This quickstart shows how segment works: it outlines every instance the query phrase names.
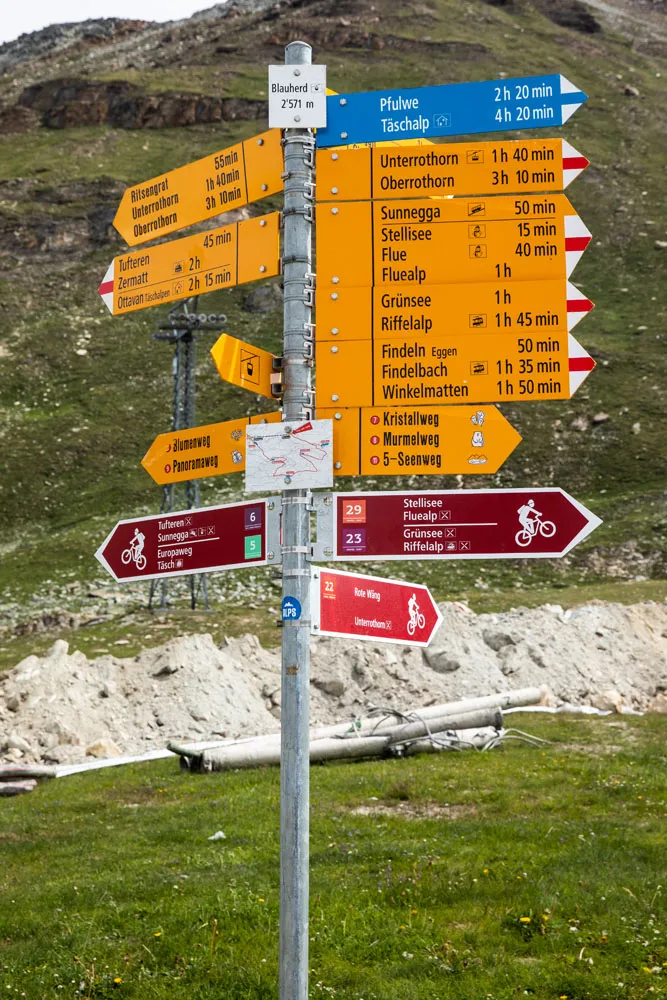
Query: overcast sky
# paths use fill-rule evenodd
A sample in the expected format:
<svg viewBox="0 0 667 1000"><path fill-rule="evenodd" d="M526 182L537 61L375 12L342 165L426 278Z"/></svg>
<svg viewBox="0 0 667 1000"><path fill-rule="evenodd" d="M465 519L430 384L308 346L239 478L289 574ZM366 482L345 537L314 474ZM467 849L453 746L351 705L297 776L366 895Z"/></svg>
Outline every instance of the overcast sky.
<svg viewBox="0 0 667 1000"><path fill-rule="evenodd" d="M73 22L104 17L114 17L143 20L166 21L187 17L195 12L212 6L221 0L54 0L23 0L19 2L5 1L0 19L0 43L17 38L20 34L34 31L55 23Z"/></svg>

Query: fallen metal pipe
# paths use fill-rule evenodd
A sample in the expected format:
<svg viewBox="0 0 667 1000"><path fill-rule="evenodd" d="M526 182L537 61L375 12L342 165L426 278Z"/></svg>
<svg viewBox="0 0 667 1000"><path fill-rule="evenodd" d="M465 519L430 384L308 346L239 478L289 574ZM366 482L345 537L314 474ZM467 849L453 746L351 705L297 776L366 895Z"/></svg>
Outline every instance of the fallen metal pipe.
<svg viewBox="0 0 667 1000"><path fill-rule="evenodd" d="M421 719L382 731L389 734L391 745L446 731L464 730L482 726L491 726L495 729L501 729L503 725L502 713L499 708L491 708L454 715L443 715L435 718Z"/></svg>
<svg viewBox="0 0 667 1000"><path fill-rule="evenodd" d="M280 764L280 745L263 745L255 746L245 743L203 752L197 757L181 758L181 762L186 761L185 767L193 771L207 772L246 768L265 765ZM311 763L324 760L380 756L388 747L390 740L388 734L380 737L371 737L360 739L324 739L311 741L309 757Z"/></svg>
<svg viewBox="0 0 667 1000"><path fill-rule="evenodd" d="M451 740L447 739L446 733L439 733L438 738L443 742L429 739L419 739L409 743L403 748L403 755L410 756L425 753L432 753L469 747L481 749L491 740L495 739L505 731L499 731L493 727L459 730L452 734Z"/></svg>
<svg viewBox="0 0 667 1000"><path fill-rule="evenodd" d="M0 781L19 781L34 778L56 778L56 768L34 764L23 765L17 764L0 764Z"/></svg>

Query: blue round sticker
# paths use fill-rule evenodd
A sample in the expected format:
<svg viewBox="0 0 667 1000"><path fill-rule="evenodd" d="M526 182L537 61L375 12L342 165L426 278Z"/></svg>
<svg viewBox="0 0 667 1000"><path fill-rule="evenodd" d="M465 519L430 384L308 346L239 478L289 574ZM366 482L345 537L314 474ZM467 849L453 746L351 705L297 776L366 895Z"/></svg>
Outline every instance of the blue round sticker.
<svg viewBox="0 0 667 1000"><path fill-rule="evenodd" d="M302 609L300 603L295 597L283 597L282 606L282 620L298 620L301 616Z"/></svg>

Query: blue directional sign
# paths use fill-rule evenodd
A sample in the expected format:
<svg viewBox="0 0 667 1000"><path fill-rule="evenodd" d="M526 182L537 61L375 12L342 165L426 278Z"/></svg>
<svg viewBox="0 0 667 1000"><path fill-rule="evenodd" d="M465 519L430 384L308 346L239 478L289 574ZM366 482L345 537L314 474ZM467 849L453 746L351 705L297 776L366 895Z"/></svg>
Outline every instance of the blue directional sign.
<svg viewBox="0 0 667 1000"><path fill-rule="evenodd" d="M317 130L316 143L319 148L367 142L462 135L558 126L563 125L588 97L559 73L541 76L463 83L399 90L340 94L327 97L327 127Z"/></svg>

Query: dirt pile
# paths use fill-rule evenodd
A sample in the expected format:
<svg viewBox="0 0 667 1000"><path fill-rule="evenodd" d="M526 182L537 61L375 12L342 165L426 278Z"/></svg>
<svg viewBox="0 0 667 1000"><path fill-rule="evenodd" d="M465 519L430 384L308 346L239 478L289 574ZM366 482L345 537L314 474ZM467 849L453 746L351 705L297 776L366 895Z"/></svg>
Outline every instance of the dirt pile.
<svg viewBox="0 0 667 1000"><path fill-rule="evenodd" d="M665 604L650 603L629 607L599 602L566 611L554 605L499 614L474 614L462 604L442 604L443 624L431 646L425 651L406 646L327 639L314 640L311 673L311 720L315 725L360 716L376 705L407 710L432 703L534 685L547 685L552 705L568 702L621 710L625 708L665 710L667 706L667 619ZM89 660L60 639L44 657L28 656L0 683L0 759L62 763L121 752L137 752L164 747L168 741L196 741L278 731L280 714L280 651L263 649L254 635L229 641L219 649L208 634L180 637L129 660L108 655Z"/></svg>

